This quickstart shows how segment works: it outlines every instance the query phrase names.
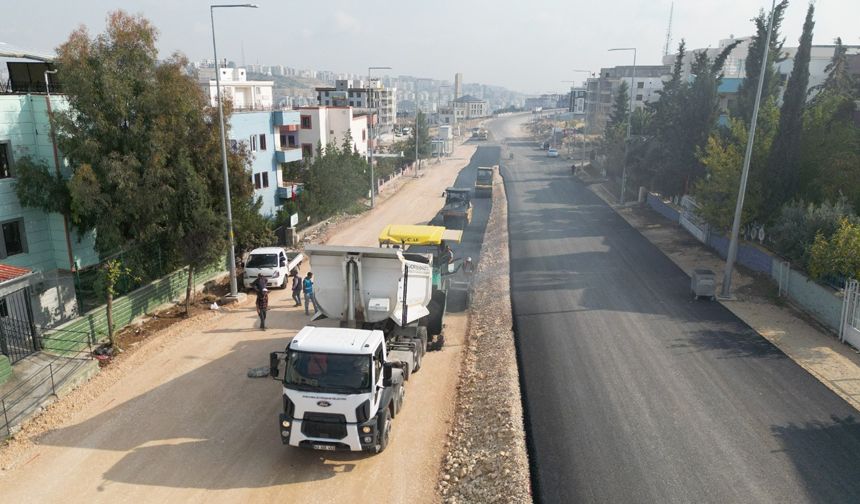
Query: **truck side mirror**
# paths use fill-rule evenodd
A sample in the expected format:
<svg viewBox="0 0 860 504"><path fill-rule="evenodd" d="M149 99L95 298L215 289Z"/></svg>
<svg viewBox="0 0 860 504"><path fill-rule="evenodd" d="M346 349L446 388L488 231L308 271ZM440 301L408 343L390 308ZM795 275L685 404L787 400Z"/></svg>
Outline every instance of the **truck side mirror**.
<svg viewBox="0 0 860 504"><path fill-rule="evenodd" d="M392 378L392 364L386 361L383 365L383 386L390 386Z"/></svg>
<svg viewBox="0 0 860 504"><path fill-rule="evenodd" d="M277 379L279 376L279 361L278 352L270 352L270 370L269 374L273 379Z"/></svg>

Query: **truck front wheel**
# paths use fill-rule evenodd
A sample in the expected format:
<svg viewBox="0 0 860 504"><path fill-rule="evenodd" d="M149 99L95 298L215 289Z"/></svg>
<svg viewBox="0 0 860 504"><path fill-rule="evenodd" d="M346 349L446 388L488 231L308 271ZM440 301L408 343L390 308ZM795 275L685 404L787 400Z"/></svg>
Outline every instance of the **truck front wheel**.
<svg viewBox="0 0 860 504"><path fill-rule="evenodd" d="M379 433L379 437L375 449L375 453L382 453L386 448L389 442L392 421L391 420L390 410L386 407L380 416L378 425Z"/></svg>

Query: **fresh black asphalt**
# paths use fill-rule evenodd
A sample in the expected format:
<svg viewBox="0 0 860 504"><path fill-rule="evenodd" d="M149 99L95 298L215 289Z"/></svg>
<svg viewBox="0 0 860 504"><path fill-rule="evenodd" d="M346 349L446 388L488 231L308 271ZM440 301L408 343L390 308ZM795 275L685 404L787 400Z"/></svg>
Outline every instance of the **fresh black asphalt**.
<svg viewBox="0 0 860 504"><path fill-rule="evenodd" d="M856 411L717 302L691 300L689 277L573 176L567 161L548 159L534 144L510 137L502 154L502 170L508 197L513 306L535 499L543 503L655 503L860 502L860 428Z"/></svg>

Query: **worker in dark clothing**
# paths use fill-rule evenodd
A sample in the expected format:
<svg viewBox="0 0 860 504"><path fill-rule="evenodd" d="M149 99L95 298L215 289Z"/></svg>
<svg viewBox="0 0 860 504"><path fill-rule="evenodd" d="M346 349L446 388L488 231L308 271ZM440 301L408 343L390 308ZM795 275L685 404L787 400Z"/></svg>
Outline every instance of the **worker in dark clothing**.
<svg viewBox="0 0 860 504"><path fill-rule="evenodd" d="M301 306L301 294L303 286L303 282L301 277L297 269L293 269L291 273L292 279L291 287L292 291L292 298L294 301L296 307Z"/></svg>
<svg viewBox="0 0 860 504"><path fill-rule="evenodd" d="M261 330L266 330L266 316L268 308L268 289L264 287L257 293L256 306L259 318L260 318L260 326Z"/></svg>
<svg viewBox="0 0 860 504"><path fill-rule="evenodd" d="M257 277L254 281L252 285L255 291L259 294L263 290L267 288L267 282L262 273L258 273Z"/></svg>
<svg viewBox="0 0 860 504"><path fill-rule="evenodd" d="M443 266L447 265L453 262L454 258L453 250L451 248L449 244L445 244L442 252L438 258L438 265Z"/></svg>

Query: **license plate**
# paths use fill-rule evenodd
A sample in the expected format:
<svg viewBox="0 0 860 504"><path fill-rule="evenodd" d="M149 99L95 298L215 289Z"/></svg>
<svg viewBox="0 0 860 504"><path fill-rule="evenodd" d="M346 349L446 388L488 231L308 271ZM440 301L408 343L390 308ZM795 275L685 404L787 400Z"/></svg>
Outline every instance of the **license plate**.
<svg viewBox="0 0 860 504"><path fill-rule="evenodd" d="M311 447L316 450L329 451L335 451L336 447L332 445L315 444Z"/></svg>

